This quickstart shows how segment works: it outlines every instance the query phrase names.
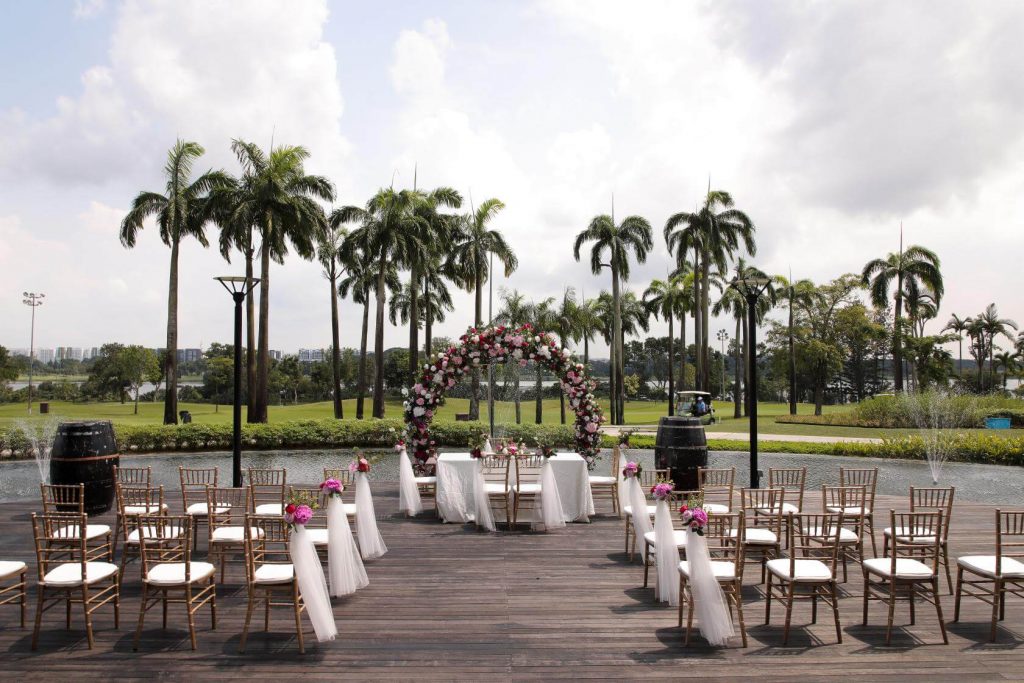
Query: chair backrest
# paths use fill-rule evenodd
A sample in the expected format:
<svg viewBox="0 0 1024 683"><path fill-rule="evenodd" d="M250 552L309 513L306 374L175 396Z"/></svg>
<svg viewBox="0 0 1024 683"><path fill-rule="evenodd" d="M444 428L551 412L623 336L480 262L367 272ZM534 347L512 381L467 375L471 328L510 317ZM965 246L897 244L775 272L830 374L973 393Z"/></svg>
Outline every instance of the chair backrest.
<svg viewBox="0 0 1024 683"><path fill-rule="evenodd" d="M806 467L798 468L768 468L768 488L781 488L785 490L787 502L796 507L798 511L803 511L803 499L805 490L807 469Z"/></svg>
<svg viewBox="0 0 1024 683"><path fill-rule="evenodd" d="M840 546L840 535L845 519L843 513L801 513L786 514L790 564L789 575L795 577L795 561L801 559L816 559L822 561L829 569L831 578L835 580Z"/></svg>
<svg viewBox="0 0 1024 683"><path fill-rule="evenodd" d="M250 490L250 501L252 512L258 506L266 504L275 504L284 505L286 490L286 469L266 469L248 468L248 486Z"/></svg>
<svg viewBox="0 0 1024 683"><path fill-rule="evenodd" d="M344 468L324 468L324 480L332 478L337 480L343 484L347 488L354 482L354 473L346 467Z"/></svg>
<svg viewBox="0 0 1024 683"><path fill-rule="evenodd" d="M244 525L246 517L250 510L250 491L248 487L238 487L240 488L207 486L206 491L210 530L211 535L214 529L224 527L236 527Z"/></svg>
<svg viewBox="0 0 1024 683"><path fill-rule="evenodd" d="M151 474L152 470L151 467L126 467L114 466L115 484L140 485L149 486L152 482Z"/></svg>
<svg viewBox="0 0 1024 683"><path fill-rule="evenodd" d="M517 483L538 483L540 478L541 470L544 464L545 459L541 456L537 455L518 455L514 457L516 478Z"/></svg>
<svg viewBox="0 0 1024 683"><path fill-rule="evenodd" d="M185 563L185 581L189 582L191 578L191 551L192 517L185 515L176 516L162 515L144 515L137 517L142 574L143 578L156 566L162 564Z"/></svg>
<svg viewBox="0 0 1024 683"><path fill-rule="evenodd" d="M245 519L245 530L244 534L247 578L250 585L254 583L256 570L265 565L291 565L289 547L289 527L282 517L270 517L247 515Z"/></svg>
<svg viewBox="0 0 1024 683"><path fill-rule="evenodd" d="M163 487L154 487L147 485L120 485L116 487L118 511L122 518L121 526L123 538L126 542L131 532L139 528L139 520L141 516L159 515L163 509L164 499ZM145 512L128 512L129 508L141 509Z"/></svg>
<svg viewBox="0 0 1024 683"><path fill-rule="evenodd" d="M507 486L509 482L510 466L511 460L509 456L501 454L492 454L483 456L480 460L481 471L485 481L489 483L505 484Z"/></svg>
<svg viewBox="0 0 1024 683"><path fill-rule="evenodd" d="M995 509L996 527L996 575L1002 575L1002 557L1024 559L1024 510L1006 511Z"/></svg>
<svg viewBox="0 0 1024 683"><path fill-rule="evenodd" d="M840 486L861 486L865 487L866 493L866 500L869 510L873 510L877 484L878 468L850 468L840 467Z"/></svg>
<svg viewBox="0 0 1024 683"><path fill-rule="evenodd" d="M780 539L782 524L782 507L785 500L786 491L781 488L741 488L741 509L745 515L746 523L753 527L766 528L776 534L776 538Z"/></svg>
<svg viewBox="0 0 1024 683"><path fill-rule="evenodd" d="M822 485L822 498L823 512L835 511L836 508L843 511L845 518L844 523L848 525L855 523L862 526L862 517L865 511L869 509L868 494L866 488L860 485L832 486Z"/></svg>
<svg viewBox="0 0 1024 683"><path fill-rule="evenodd" d="M218 486L219 472L218 467L208 468L186 468L179 465L179 475L183 505L183 510L187 510L190 504L207 502L206 490L207 486Z"/></svg>
<svg viewBox="0 0 1024 683"><path fill-rule="evenodd" d="M715 560L732 561L736 563L737 574L740 574L744 555L745 527L746 523L744 511L708 515L708 522L704 530L704 538L708 548L709 555Z"/></svg>
<svg viewBox="0 0 1024 683"><path fill-rule="evenodd" d="M660 481L670 480L671 474L670 469L645 469L640 470L639 482L645 494L650 497L650 490Z"/></svg>
<svg viewBox="0 0 1024 683"><path fill-rule="evenodd" d="M85 510L84 484L59 485L47 484L40 484L43 514L45 515L61 513L78 514L84 514Z"/></svg>
<svg viewBox="0 0 1024 683"><path fill-rule="evenodd" d="M40 515L32 513L33 532L37 561L38 578L42 582L44 575L61 564L81 564L81 576L87 576L85 565L88 560L86 527L88 521L85 513L45 513ZM94 546L88 550L103 553L109 548L109 541L104 540L104 546ZM62 539L58 545L51 541L56 538Z"/></svg>
<svg viewBox="0 0 1024 683"><path fill-rule="evenodd" d="M704 496L704 500L706 504L722 505L731 511L734 490L735 468L698 468L698 486Z"/></svg>
<svg viewBox="0 0 1024 683"><path fill-rule="evenodd" d="M620 467L621 459L621 446L617 444L612 448L611 467L611 476L617 478L620 476L621 465Z"/></svg>
<svg viewBox="0 0 1024 683"><path fill-rule="evenodd" d="M890 510L890 526L893 530L892 538L891 571L894 577L896 572L896 562L898 558L914 558L930 566L933 572L937 572L940 555L940 545L944 514L942 510L919 511L907 513L898 513L894 510Z"/></svg>
<svg viewBox="0 0 1024 683"><path fill-rule="evenodd" d="M948 537L952 513L955 491L955 487L920 488L910 486L910 512L934 510L941 510L943 514L942 540L945 541Z"/></svg>
<svg viewBox="0 0 1024 683"><path fill-rule="evenodd" d="M291 500L301 497L306 500L315 501L318 507L311 507L313 516L306 525L307 528L326 528L327 524L326 511L328 497L323 493L319 487L308 487L288 486L288 499Z"/></svg>

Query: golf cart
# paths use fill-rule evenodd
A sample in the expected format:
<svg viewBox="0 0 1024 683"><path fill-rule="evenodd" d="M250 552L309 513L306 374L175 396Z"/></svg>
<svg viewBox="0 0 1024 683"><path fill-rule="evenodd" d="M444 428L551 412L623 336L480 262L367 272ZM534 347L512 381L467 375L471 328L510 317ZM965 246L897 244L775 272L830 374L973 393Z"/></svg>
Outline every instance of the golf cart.
<svg viewBox="0 0 1024 683"><path fill-rule="evenodd" d="M715 412L712 403L712 397L710 393L702 391L676 391L675 414L679 416L687 416L698 417L704 425L715 423Z"/></svg>

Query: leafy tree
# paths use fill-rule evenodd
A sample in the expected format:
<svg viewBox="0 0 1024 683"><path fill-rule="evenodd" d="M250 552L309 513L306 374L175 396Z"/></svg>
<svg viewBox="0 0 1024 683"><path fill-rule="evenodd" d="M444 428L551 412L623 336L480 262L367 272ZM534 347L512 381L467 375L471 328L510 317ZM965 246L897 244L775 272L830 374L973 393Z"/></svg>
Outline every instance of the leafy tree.
<svg viewBox="0 0 1024 683"><path fill-rule="evenodd" d="M169 281L165 368L167 387L164 414L164 424L176 424L178 420L177 402L178 272L178 259L181 240L190 236L206 247L208 243L205 234L205 226L211 215L211 204L207 201L211 191L231 184L231 178L221 171L208 171L197 178L192 178L193 163L205 152L200 144L179 139L169 152L164 171L166 182L164 193L144 191L136 196L128 213L122 221L120 232L121 243L127 248L133 248L146 219L155 216L161 240L171 249Z"/></svg>
<svg viewBox="0 0 1024 683"><path fill-rule="evenodd" d="M683 320L685 330L685 314L687 299L687 295L684 283L686 277L682 275L674 275L665 280L655 279L643 294L643 298L649 309L650 313L656 317L666 319L668 323L668 355L669 361L667 415L674 415L674 374L671 370L671 365L674 354L673 344L674 338L674 319L678 314ZM682 341L685 353L685 331Z"/></svg>
<svg viewBox="0 0 1024 683"><path fill-rule="evenodd" d="M7 348L0 346L0 386L5 387L7 382L13 381L17 379L19 371Z"/></svg>
<svg viewBox="0 0 1024 683"><path fill-rule="evenodd" d="M640 392L641 384L640 378L636 375L625 375L623 382L626 396L632 399L637 398Z"/></svg>
<svg viewBox="0 0 1024 683"><path fill-rule="evenodd" d="M386 355L384 366L384 383L387 388L393 391L398 391L408 386L408 350L404 349L392 349Z"/></svg>
<svg viewBox="0 0 1024 683"><path fill-rule="evenodd" d="M226 404L232 401L232 392L234 381L234 364L233 359L222 355L218 355L208 360L206 371L203 376L203 393L206 399L214 401L215 407L215 412L219 412L219 406L222 402Z"/></svg>
<svg viewBox="0 0 1024 683"><path fill-rule="evenodd" d="M794 331L795 308L799 306L807 307L811 305L817 293L814 283L808 279L792 281L780 277L779 296L786 301L788 308L788 347L789 415L797 415L796 362L795 337Z"/></svg>
<svg viewBox="0 0 1024 683"><path fill-rule="evenodd" d="M299 390L304 376L302 368L297 356L292 355L288 355L283 357L276 367L280 377L279 381L283 390L292 395L293 405L298 403Z"/></svg>
<svg viewBox="0 0 1024 683"><path fill-rule="evenodd" d="M1016 373L1020 368L1020 358L1016 353L1008 351L1003 351L992 356L996 367L1002 368L1002 387L1005 392L1007 386L1007 379L1008 375Z"/></svg>

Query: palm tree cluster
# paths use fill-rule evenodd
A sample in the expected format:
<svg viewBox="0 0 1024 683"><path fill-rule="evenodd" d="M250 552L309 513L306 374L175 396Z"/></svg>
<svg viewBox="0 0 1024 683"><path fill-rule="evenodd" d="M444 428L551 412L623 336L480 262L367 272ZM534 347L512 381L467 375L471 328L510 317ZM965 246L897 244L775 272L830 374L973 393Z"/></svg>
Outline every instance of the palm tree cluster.
<svg viewBox="0 0 1024 683"><path fill-rule="evenodd" d="M977 373L975 378L978 389L993 389L996 385L996 367L1002 370L1002 386L1005 390L1008 375L1015 374L1021 367L1021 362L1024 358L1024 333L1017 333L1018 327L1016 322L1007 318L1001 318L995 303L990 303L982 312L972 317L962 317L953 314L943 330L952 333L959 344L958 374L963 379L963 336L965 332L969 340L969 352L976 362ZM994 343L1000 337L1005 337L1013 343L1011 350L1003 350ZM985 373L986 359L988 363L988 374Z"/></svg>

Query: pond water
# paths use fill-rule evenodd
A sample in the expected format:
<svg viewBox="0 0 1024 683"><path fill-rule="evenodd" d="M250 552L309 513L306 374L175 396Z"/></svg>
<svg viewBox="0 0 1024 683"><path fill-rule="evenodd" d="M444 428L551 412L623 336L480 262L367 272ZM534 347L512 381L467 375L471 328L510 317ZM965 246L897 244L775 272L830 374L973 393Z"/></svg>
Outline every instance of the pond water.
<svg viewBox="0 0 1024 683"><path fill-rule="evenodd" d="M808 467L807 490L819 489L823 484L838 483L838 467L879 467L878 494L906 495L909 486L927 487L932 485L927 462L919 461L769 453L760 455L759 468L766 474L769 467ZM956 485L958 500L1001 505L1024 506L1024 468L992 465L946 463L940 482L941 486ZM324 467L346 467L354 457L351 449L289 450L247 452L243 454L243 467L288 468L288 481L298 484L313 484L321 482ZM179 490L178 466L219 467L223 481L230 481L231 452L222 451L205 453L134 455L121 456L122 466L149 466L153 468L154 483L172 491ZM0 462L0 502L39 499L39 475L34 461ZM737 467L737 487L748 484L748 452L715 451L709 454L709 467ZM371 475L374 479L398 481L398 456L392 451L366 451L374 463ZM653 449L628 449L624 455L648 468L653 467ZM605 474L609 468L610 450L605 450L595 466L594 472Z"/></svg>

